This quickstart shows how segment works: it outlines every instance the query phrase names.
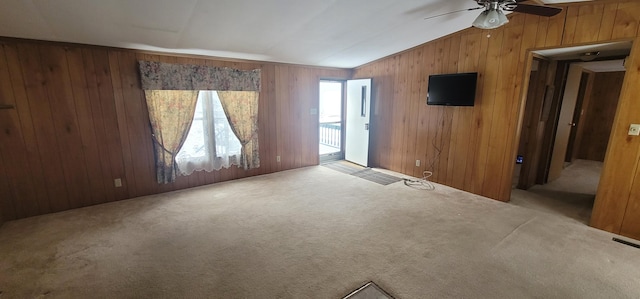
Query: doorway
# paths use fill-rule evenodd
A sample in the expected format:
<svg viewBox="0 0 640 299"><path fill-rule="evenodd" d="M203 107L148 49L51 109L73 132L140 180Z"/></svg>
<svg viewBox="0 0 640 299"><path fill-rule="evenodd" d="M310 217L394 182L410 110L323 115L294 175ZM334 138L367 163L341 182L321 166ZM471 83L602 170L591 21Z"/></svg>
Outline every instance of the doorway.
<svg viewBox="0 0 640 299"><path fill-rule="evenodd" d="M521 163L514 168L511 202L518 205L571 218L585 224L589 222L618 102L625 73L624 60L631 50L631 42L622 42L612 44L594 45L589 48L581 47L535 51L532 66L519 144L517 163ZM592 61L580 60L586 52L598 52L599 58Z"/></svg>
<svg viewBox="0 0 640 299"><path fill-rule="evenodd" d="M329 161L340 160L344 158L344 151L343 142L344 138L343 129L344 120L343 115L343 108L344 102L343 98L344 90L344 81L321 80L319 84L319 154L321 163Z"/></svg>
<svg viewBox="0 0 640 299"><path fill-rule="evenodd" d="M371 106L372 84L372 78L342 81L328 80L320 80L319 91L319 148L320 162L325 163L338 160L345 160L364 167L369 167L368 159L369 155L369 133Z"/></svg>

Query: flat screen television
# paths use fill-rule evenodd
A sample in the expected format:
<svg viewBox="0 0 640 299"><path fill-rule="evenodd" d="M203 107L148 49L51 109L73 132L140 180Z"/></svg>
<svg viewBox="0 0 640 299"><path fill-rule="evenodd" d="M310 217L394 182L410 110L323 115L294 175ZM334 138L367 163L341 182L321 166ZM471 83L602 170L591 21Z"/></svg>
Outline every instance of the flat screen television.
<svg viewBox="0 0 640 299"><path fill-rule="evenodd" d="M429 76L428 86L427 105L433 105L460 106L474 106L478 73L473 73L465 73L449 74L433 75Z"/></svg>

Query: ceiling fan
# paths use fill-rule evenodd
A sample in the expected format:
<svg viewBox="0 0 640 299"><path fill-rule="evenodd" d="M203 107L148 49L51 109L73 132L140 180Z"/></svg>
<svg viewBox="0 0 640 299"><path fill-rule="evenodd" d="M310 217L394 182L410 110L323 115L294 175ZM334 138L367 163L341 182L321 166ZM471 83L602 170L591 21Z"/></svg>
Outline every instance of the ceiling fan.
<svg viewBox="0 0 640 299"><path fill-rule="evenodd" d="M509 22L504 12L505 11L511 11L547 17L550 17L559 14L563 9L549 6L526 4L520 3L527 0L473 0L480 6L478 7L455 11L425 18L425 19L429 19L445 15L464 11L468 11L484 9L472 24L475 27L483 29L492 29L497 28Z"/></svg>

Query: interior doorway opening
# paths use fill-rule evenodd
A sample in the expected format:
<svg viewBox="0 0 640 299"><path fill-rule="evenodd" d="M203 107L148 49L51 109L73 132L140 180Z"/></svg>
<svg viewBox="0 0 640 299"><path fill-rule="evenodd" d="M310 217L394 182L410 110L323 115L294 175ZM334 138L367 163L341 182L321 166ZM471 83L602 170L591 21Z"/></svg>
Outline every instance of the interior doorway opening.
<svg viewBox="0 0 640 299"><path fill-rule="evenodd" d="M535 51L529 81L516 162L513 175L511 201L515 204L572 218L577 221L588 224L590 219L614 119L617 110L620 93L625 74L624 62L631 49L631 41L606 44ZM592 61L585 61L580 58L587 52L596 53L599 58Z"/></svg>
<svg viewBox="0 0 640 299"><path fill-rule="evenodd" d="M343 131L344 123L343 111L344 101L344 81L322 80L319 83L319 147L320 163L324 162L344 159L344 129Z"/></svg>

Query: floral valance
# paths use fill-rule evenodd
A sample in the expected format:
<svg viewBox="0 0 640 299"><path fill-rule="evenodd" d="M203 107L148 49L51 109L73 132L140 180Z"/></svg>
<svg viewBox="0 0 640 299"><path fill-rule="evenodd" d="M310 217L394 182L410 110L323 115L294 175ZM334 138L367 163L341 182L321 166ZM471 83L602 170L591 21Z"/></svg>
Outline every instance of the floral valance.
<svg viewBox="0 0 640 299"><path fill-rule="evenodd" d="M147 90L206 90L229 91L260 91L260 84L261 74L259 69L246 71L234 69L200 65L178 64L174 64L150 61L139 61L139 65L142 85L142 89Z"/></svg>

